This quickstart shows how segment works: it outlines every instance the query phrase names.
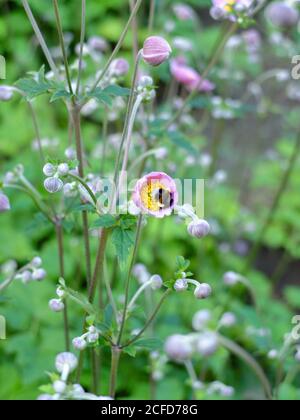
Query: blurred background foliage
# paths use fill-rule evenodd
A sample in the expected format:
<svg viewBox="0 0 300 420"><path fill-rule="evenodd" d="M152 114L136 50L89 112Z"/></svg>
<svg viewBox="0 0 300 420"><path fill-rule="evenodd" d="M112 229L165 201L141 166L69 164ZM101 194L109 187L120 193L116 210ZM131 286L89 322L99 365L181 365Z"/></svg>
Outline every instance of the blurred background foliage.
<svg viewBox="0 0 300 420"><path fill-rule="evenodd" d="M284 334L290 331L292 317L300 310L299 257L300 163L299 159L279 207L266 234L255 266L247 273L258 299L259 313L252 307L250 297L243 287L226 288L221 279L226 270L242 272L250 245L257 237L291 155L299 122L299 103L287 100L284 87L270 80L260 111L253 101L229 124L215 120L200 134L197 127L188 127L182 139L171 142L167 135L159 144L169 148L173 163L177 168L173 175L192 178L209 178L207 170L195 165L182 165L183 159L194 153L198 156L211 150L213 136L222 129L222 141L217 158L218 169L226 170L228 180L221 184L209 183L206 193L206 217L212 221L214 234L201 242L188 238L185 229L173 219L161 221L151 220L145 230L139 259L153 273L159 273L165 280L173 274L176 255L183 255L191 260L191 268L199 280L209 282L214 288L214 296L203 304L187 294L179 305L177 295L171 297L155 325L156 335L163 339L172 333L190 333L192 316L198 309L211 308L216 320L225 311L235 312L239 324L228 333L257 358L273 381L276 362L267 359L268 350L282 347ZM1 301L0 313L6 316L8 341L0 341L0 399L35 399L38 394L38 387L47 381L45 372L53 370L54 356L62 350L63 335L60 317L50 312L47 303L53 297L59 273L55 238L51 227L38 215L30 199L18 193L9 193L14 210L1 216L0 263L15 258L20 266L36 255L41 255L48 273L47 280L40 284L15 284ZM19 1L1 0L0 29L0 52L7 60L7 84L12 84L30 70L37 71L43 63L43 57ZM19 163L24 165L28 177L43 193L41 168L37 163L37 152L32 150L34 131L24 102L15 100L0 106L0 155L1 175ZM220 68L242 73L242 80L220 79L217 70L211 76L216 83L218 96L241 98L247 84L267 69L281 67L290 70L290 51L279 45L269 45L269 27L262 16L257 27L263 36L262 59L257 63L250 63L244 48L236 53L227 52ZM252 373L225 350L220 350L212 358L197 361L205 370L207 380L216 378L235 387L235 398L261 398L261 392ZM128 17L128 5L124 0L87 0L87 34L104 36L113 47ZM209 18L209 0L188 0L196 9L200 19L198 31L188 22L177 22L172 36L179 35L192 39L194 50L192 60L203 68L222 26ZM135 359L125 356L122 360L119 393L122 398L140 399L149 398L149 361L146 353L142 352ZM67 117L64 107L58 103L50 106L44 98L38 98L35 103L43 138L58 138L58 148L48 151L49 156L62 156L67 144ZM72 219L66 229L66 277L74 289L81 286L83 251L79 232ZM179 366L168 364L165 377L158 385L157 395L162 399L190 398L190 389L186 383L186 374ZM30 3L50 46L58 47L51 1L31 0ZM73 48L79 38L80 7L77 0L60 0L60 5L64 30L74 35ZM99 124L87 120L83 127L83 136L87 150L91 152L102 139ZM156 27L159 33L167 18L171 19L173 1L158 0ZM282 385L280 392L281 399L300 399L300 379L297 383ZM139 36L141 43L147 34L147 6L139 16ZM72 337L80 331L80 316L76 308L71 309ZM132 35L128 34L121 54L132 62ZM164 85L171 81L167 66L154 71ZM300 48L299 31L288 34L294 52ZM103 395L107 392L109 364L103 366ZM160 164L150 159L148 169L161 169ZM113 168L113 149L106 165L109 171ZM82 384L89 387L88 364ZM113 253L109 250L109 271L114 266ZM93 157L90 165L97 171L100 163ZM121 294L123 289L116 275L115 287ZM206 108L205 101L198 97L198 109ZM293 358L291 354L285 369L293 368ZM95 238L92 244L94 254L97 244Z"/></svg>

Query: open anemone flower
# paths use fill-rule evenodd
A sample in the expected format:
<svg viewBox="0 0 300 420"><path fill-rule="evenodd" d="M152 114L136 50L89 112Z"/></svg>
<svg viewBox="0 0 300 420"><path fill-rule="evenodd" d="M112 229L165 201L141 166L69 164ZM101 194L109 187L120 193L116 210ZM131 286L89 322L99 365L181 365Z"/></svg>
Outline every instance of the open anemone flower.
<svg viewBox="0 0 300 420"><path fill-rule="evenodd" d="M175 181L171 177L164 173L160 172L152 172L139 180L136 185L133 195L133 200L135 204L143 213L152 215L157 218L162 218L166 216L170 216L178 202L178 193Z"/></svg>

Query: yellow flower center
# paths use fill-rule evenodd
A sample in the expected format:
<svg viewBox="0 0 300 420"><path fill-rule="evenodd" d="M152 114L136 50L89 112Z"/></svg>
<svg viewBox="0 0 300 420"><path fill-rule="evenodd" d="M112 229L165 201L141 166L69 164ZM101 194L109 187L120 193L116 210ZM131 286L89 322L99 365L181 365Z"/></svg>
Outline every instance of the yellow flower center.
<svg viewBox="0 0 300 420"><path fill-rule="evenodd" d="M237 0L227 0L227 5L225 7L226 12L232 12L233 10L233 6L235 5L236 1Z"/></svg>
<svg viewBox="0 0 300 420"><path fill-rule="evenodd" d="M166 207L170 207L172 203L172 199L170 190L165 187L160 181L152 180L145 184L141 191L141 199L144 206L146 208L150 211L157 212Z"/></svg>

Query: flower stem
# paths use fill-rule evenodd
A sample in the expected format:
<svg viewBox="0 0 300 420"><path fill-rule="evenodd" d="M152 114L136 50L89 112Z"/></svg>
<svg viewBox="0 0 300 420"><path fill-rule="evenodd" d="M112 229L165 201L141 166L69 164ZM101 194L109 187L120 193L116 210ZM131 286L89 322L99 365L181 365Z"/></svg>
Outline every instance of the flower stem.
<svg viewBox="0 0 300 420"><path fill-rule="evenodd" d="M64 253L64 251L63 230L60 218L56 218L56 222L55 224L56 230L56 234L58 249L59 265L60 277L63 278L65 277ZM63 318L64 326L65 346L67 353L70 349L70 340L69 329L68 312L67 303L65 300L64 305Z"/></svg>
<svg viewBox="0 0 300 420"><path fill-rule="evenodd" d="M122 349L132 345L133 344L141 337L148 328L151 325L166 299L172 291L173 290L170 289L166 290L158 304L152 314L147 321L145 325L140 332L136 336L121 347Z"/></svg>
<svg viewBox="0 0 300 420"><path fill-rule="evenodd" d="M264 224L261 229L260 233L253 247L246 264L245 271L249 269L255 260L262 246L262 243L267 232L269 228L273 221L275 215L280 205L283 196L289 183L292 174L297 160L299 156L300 152L300 133L296 140L294 147L293 152L290 158L287 168L284 173L282 178L278 189L272 203Z"/></svg>
<svg viewBox="0 0 300 420"><path fill-rule="evenodd" d="M77 176L73 174L69 174L69 176L75 180L83 186L86 191L87 191L95 206L97 205L97 199L93 192L86 182L84 180Z"/></svg>
<svg viewBox="0 0 300 420"><path fill-rule="evenodd" d="M135 241L134 248L131 260L127 274L127 276L125 286L125 299L123 312L121 324L117 341L117 345L120 346L125 326L127 315L129 299L129 293L130 283L132 272L135 262L137 256L140 239L142 227L143 216L141 215L140 214L138 221L136 236Z"/></svg>
<svg viewBox="0 0 300 420"><path fill-rule="evenodd" d="M109 390L109 394L111 398L115 398L116 390L117 377L119 364L120 358L122 351L118 346L113 346L111 350L111 370L110 379Z"/></svg>
<svg viewBox="0 0 300 420"><path fill-rule="evenodd" d="M154 24L155 13L156 5L156 0L150 0L149 16L148 29L149 35L152 32Z"/></svg>
<svg viewBox="0 0 300 420"><path fill-rule="evenodd" d="M69 87L69 91L72 96L74 95L70 74L69 66L68 61L67 54L65 46L64 36L62 26L61 19L59 11L58 1L57 0L53 0L53 3L56 21L57 29L59 37L60 45L63 57L64 64L67 81Z"/></svg>
<svg viewBox="0 0 300 420"><path fill-rule="evenodd" d="M80 90L80 86L82 73L83 65L83 55L84 43L86 28L86 0L82 0L81 17L81 25L80 46L79 60L78 69L78 74L76 90L76 94L78 95Z"/></svg>
<svg viewBox="0 0 300 420"><path fill-rule="evenodd" d="M254 372L260 381L264 390L267 400L273 400L272 392L272 388L267 377L265 373L261 367L252 356L241 347L237 344L231 340L219 334L218 333L218 338L221 344L231 352L247 363L247 364Z"/></svg>
<svg viewBox="0 0 300 420"><path fill-rule="evenodd" d="M36 139L38 146L40 157L43 164L45 161L45 157L43 151L41 140L40 132L37 120L37 117L33 106L29 100L26 101L28 107L31 114L33 125L35 131Z"/></svg>
<svg viewBox="0 0 300 420"><path fill-rule="evenodd" d="M135 6L132 11L129 19L121 35L117 44L108 61L106 65L96 81L93 87L92 86L92 91L95 90L106 74L112 62L118 53L122 46L129 29L130 29L131 24L137 13L140 7L143 0L137 0Z"/></svg>
<svg viewBox="0 0 300 420"><path fill-rule="evenodd" d="M51 54L37 23L34 17L28 2L27 0L22 0L23 6L30 22L37 38L41 47L46 58L50 68L53 72L55 74L56 78L59 78L59 73L57 68L52 58Z"/></svg>

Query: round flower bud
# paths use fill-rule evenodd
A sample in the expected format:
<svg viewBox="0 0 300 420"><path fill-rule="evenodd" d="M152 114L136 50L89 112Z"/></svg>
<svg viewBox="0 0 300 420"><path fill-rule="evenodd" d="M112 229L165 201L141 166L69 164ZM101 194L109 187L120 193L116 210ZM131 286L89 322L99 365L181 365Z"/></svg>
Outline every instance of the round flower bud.
<svg viewBox="0 0 300 420"><path fill-rule="evenodd" d="M28 270L27 270L23 272L22 272L20 276L22 283L27 284L32 280L32 272Z"/></svg>
<svg viewBox="0 0 300 420"><path fill-rule="evenodd" d="M66 389L67 386L65 382L60 380L58 380L53 383L53 388L55 392L59 394L63 393Z"/></svg>
<svg viewBox="0 0 300 420"><path fill-rule="evenodd" d="M77 350L82 351L86 349L87 345L87 343L85 339L81 337L77 337L72 340L73 347Z"/></svg>
<svg viewBox="0 0 300 420"><path fill-rule="evenodd" d="M294 25L298 22L299 18L299 13L297 9L284 2L272 2L267 8L265 13L267 18L273 25L281 27L290 27Z"/></svg>
<svg viewBox="0 0 300 420"><path fill-rule="evenodd" d="M56 172L56 169L54 165L50 163L46 163L48 164L45 164L43 168L43 172L45 176L50 177L54 176Z"/></svg>
<svg viewBox="0 0 300 420"><path fill-rule="evenodd" d="M125 76L128 72L130 68L128 61L124 59L120 58L115 60L114 60L111 65L111 70L113 74L114 75L118 77Z"/></svg>
<svg viewBox="0 0 300 420"><path fill-rule="evenodd" d="M172 50L168 42L164 38L157 36L152 36L147 38L144 44L142 52L142 56L146 63L152 66L158 66L167 60L168 60L171 54Z"/></svg>
<svg viewBox="0 0 300 420"><path fill-rule="evenodd" d="M228 286L233 286L237 284L240 280L240 275L234 272L226 272L223 278L224 283Z"/></svg>
<svg viewBox="0 0 300 420"><path fill-rule="evenodd" d="M165 159L167 157L168 153L168 149L164 147L160 147L162 148L158 148L155 152L155 157L158 159Z"/></svg>
<svg viewBox="0 0 300 420"><path fill-rule="evenodd" d="M215 353L218 347L218 339L215 333L210 332L206 332L208 333L201 334L197 342L197 349L198 351L201 355L206 357L211 355Z"/></svg>
<svg viewBox="0 0 300 420"><path fill-rule="evenodd" d="M142 76L139 82L138 86L143 88L152 87L154 85L154 81L153 81L152 77L148 76Z"/></svg>
<svg viewBox="0 0 300 420"><path fill-rule="evenodd" d="M176 4L173 8L175 14L178 19L184 21L193 20L195 17L196 16L194 11L189 5L185 4Z"/></svg>
<svg viewBox="0 0 300 420"><path fill-rule="evenodd" d="M36 268L40 267L42 264L42 259L40 257L36 257L32 260L31 265L34 266Z"/></svg>
<svg viewBox="0 0 300 420"><path fill-rule="evenodd" d="M66 163L61 163L58 167L58 172L59 176L66 176L69 172L69 165Z"/></svg>
<svg viewBox="0 0 300 420"><path fill-rule="evenodd" d="M77 367L78 363L78 361L77 357L73 354L68 352L63 352L65 353L60 353L56 358L55 365L56 369L59 373L63 372L66 365L68 366L69 370L69 372L73 372Z"/></svg>
<svg viewBox="0 0 300 420"><path fill-rule="evenodd" d="M63 302L59 299L51 299L49 303L49 308L54 312L61 312L63 311L65 306Z"/></svg>
<svg viewBox="0 0 300 420"><path fill-rule="evenodd" d="M93 333L88 334L87 339L88 343L91 344L95 344L99 339L99 333L97 332Z"/></svg>
<svg viewBox="0 0 300 420"><path fill-rule="evenodd" d="M229 328L235 325L237 321L236 317L233 313L229 312L228 313L224 313L220 321L220 325L225 327Z"/></svg>
<svg viewBox="0 0 300 420"><path fill-rule="evenodd" d="M47 274L45 270L41 268L37 269L35 269L32 273L32 279L38 281L43 281Z"/></svg>
<svg viewBox="0 0 300 420"><path fill-rule="evenodd" d="M10 202L7 196L4 194L0 192L0 213L3 213L9 211L11 207L10 206Z"/></svg>
<svg viewBox="0 0 300 420"><path fill-rule="evenodd" d="M201 331L207 324L211 319L211 312L208 310L200 310L202 311L198 311L194 316L192 322L193 329L196 331Z"/></svg>
<svg viewBox="0 0 300 420"><path fill-rule="evenodd" d="M70 160L72 160L76 159L76 152L74 148L72 147L70 147L65 150L65 157Z"/></svg>
<svg viewBox="0 0 300 420"><path fill-rule="evenodd" d="M174 288L176 292L183 292L187 290L188 288L188 283L186 279L180 279L176 281L174 285Z"/></svg>
<svg viewBox="0 0 300 420"><path fill-rule="evenodd" d="M188 359L192 356L193 351L192 347L190 343L185 336L181 335L177 334L179 335L174 335L169 337L167 340L165 344L165 351L168 356L171 360L180 361L184 361Z"/></svg>
<svg viewBox="0 0 300 420"><path fill-rule="evenodd" d="M44 186L46 190L50 193L56 193L62 190L64 185L62 181L59 178L53 177L49 178L47 178L44 183Z"/></svg>
<svg viewBox="0 0 300 420"><path fill-rule="evenodd" d="M65 293L61 286L59 286L56 290L56 292L57 296L61 299L65 297Z"/></svg>
<svg viewBox="0 0 300 420"><path fill-rule="evenodd" d="M150 280L151 282L151 287L153 290L157 290L161 288L163 286L163 282L162 278L158 275L153 275L155 276L152 276Z"/></svg>
<svg viewBox="0 0 300 420"><path fill-rule="evenodd" d="M9 86L0 86L0 101L6 102L12 99L13 95L13 91L11 87Z"/></svg>
<svg viewBox="0 0 300 420"><path fill-rule="evenodd" d="M212 289L211 286L205 283L204 283L202 284L201 284L197 287L196 288L194 294L197 299L204 299L208 298L211 294L212 293Z"/></svg>
<svg viewBox="0 0 300 420"><path fill-rule="evenodd" d="M88 46L92 49L98 52L104 52L107 50L108 46L107 42L104 38L97 36L91 36L88 41Z"/></svg>
<svg viewBox="0 0 300 420"><path fill-rule="evenodd" d="M278 358L278 351L276 349L272 349L270 352L269 350L268 357L270 360L274 360Z"/></svg>
<svg viewBox="0 0 300 420"><path fill-rule="evenodd" d="M193 221L189 224L188 229L189 234L194 237L198 238L202 238L208 235L210 231L210 225L204 220L196 220L198 221Z"/></svg>
<svg viewBox="0 0 300 420"><path fill-rule="evenodd" d="M210 14L213 19L216 20L220 20L224 18L225 17L225 13L223 9L219 7L212 7L210 10Z"/></svg>

